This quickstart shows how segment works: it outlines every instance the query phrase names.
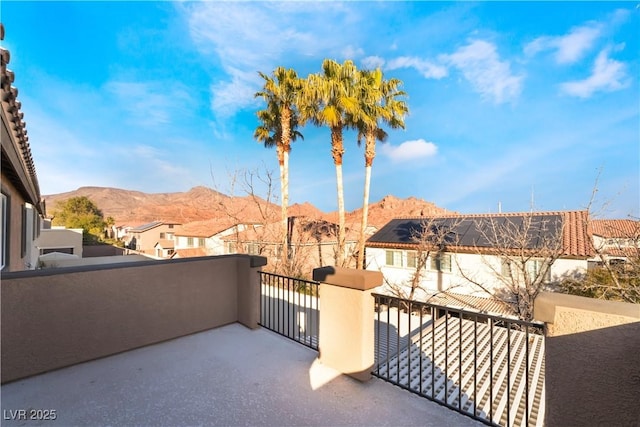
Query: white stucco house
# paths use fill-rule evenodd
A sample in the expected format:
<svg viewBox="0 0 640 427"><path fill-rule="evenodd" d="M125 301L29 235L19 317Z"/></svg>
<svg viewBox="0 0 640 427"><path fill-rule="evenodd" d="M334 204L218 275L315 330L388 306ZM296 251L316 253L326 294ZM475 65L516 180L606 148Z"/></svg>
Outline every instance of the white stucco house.
<svg viewBox="0 0 640 427"><path fill-rule="evenodd" d="M628 219L599 219L591 221L591 229L595 248L597 253L593 263L600 266L602 263L619 264L626 264L630 259L636 262L640 257L640 221Z"/></svg>
<svg viewBox="0 0 640 427"><path fill-rule="evenodd" d="M249 228L260 226L252 224L239 224L234 221L226 219L214 219L187 223L177 229L174 237L175 247L175 252L173 257L189 257L198 256L221 255L228 253L224 237L241 232Z"/></svg>
<svg viewBox="0 0 640 427"><path fill-rule="evenodd" d="M590 238L587 211L565 211L559 212L484 214L393 219L369 238L366 244L366 269L382 271L386 288L407 289L420 263L424 264L414 299L425 299L440 292L486 297L505 286L505 281L517 277L527 280L538 280L550 284L568 275L586 271L589 259L594 256Z"/></svg>

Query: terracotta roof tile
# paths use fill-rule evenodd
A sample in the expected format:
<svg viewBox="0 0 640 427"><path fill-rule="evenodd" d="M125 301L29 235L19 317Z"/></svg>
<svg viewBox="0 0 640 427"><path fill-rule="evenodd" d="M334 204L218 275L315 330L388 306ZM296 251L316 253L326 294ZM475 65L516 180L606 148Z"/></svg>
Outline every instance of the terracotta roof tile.
<svg viewBox="0 0 640 427"><path fill-rule="evenodd" d="M196 257L207 256L206 250L203 248L187 248L185 249L176 249L172 257L173 258L183 258Z"/></svg>
<svg viewBox="0 0 640 427"><path fill-rule="evenodd" d="M625 219L615 219L595 220L595 219L591 221L592 233L595 235L607 238L632 238L636 239L640 237L640 221Z"/></svg>
<svg viewBox="0 0 640 427"><path fill-rule="evenodd" d="M176 236L201 237L210 237L230 228L237 224L236 222L230 219L224 218L213 219L191 222L184 224L175 231Z"/></svg>
<svg viewBox="0 0 640 427"><path fill-rule="evenodd" d="M540 224L545 224L545 232L553 232L557 227L556 223L560 218L562 222L564 256L575 257L591 257L594 253L592 245L587 211L553 211L555 212L513 213L471 214L449 214L429 217L397 218L388 223L370 238L367 242L367 247L394 248L412 248L416 246L409 236L410 229L415 229L424 221L435 221L447 226L456 228L456 236L458 240L449 244L460 251L480 251L488 253L492 251L494 245L476 228L488 225L485 220L495 220L514 224L531 215Z"/></svg>
<svg viewBox="0 0 640 427"><path fill-rule="evenodd" d="M164 249L173 249L175 246L175 242L172 240L166 239L162 239L158 241L154 247L159 246Z"/></svg>

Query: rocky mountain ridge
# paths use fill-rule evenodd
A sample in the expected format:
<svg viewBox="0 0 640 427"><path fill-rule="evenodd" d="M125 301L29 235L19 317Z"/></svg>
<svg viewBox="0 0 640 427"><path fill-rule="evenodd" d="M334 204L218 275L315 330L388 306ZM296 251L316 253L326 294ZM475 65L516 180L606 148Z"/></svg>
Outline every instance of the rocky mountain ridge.
<svg viewBox="0 0 640 427"><path fill-rule="evenodd" d="M72 197L85 196L92 200L102 211L105 217L113 217L118 225L137 225L158 220L186 223L196 221L228 217L241 221L268 222L278 221L280 217L280 205L268 202L258 197L246 196L229 196L207 187L200 186L193 188L186 192L162 193L151 193L106 187L82 187L70 192L43 196L46 203L48 216L55 215L56 205ZM403 216L425 216L439 214L452 213L429 202L413 197L403 199L390 195L377 202L369 204L369 224L380 227L393 218ZM290 216L303 216L337 222L338 217L337 212L325 213L309 202L291 204L288 210ZM346 213L347 227L354 227L361 222L362 208Z"/></svg>

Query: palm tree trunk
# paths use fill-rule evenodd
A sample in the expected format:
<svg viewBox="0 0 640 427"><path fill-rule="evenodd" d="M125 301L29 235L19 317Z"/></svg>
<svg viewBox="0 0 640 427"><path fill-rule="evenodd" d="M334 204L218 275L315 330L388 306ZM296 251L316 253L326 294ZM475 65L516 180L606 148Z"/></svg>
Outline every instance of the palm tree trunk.
<svg viewBox="0 0 640 427"><path fill-rule="evenodd" d="M337 266L344 267L345 221L344 196L342 166L342 159L344 152L344 148L342 140L342 126L336 126L331 129L332 149L332 155L336 170L338 208L339 222L337 236L337 250L335 262Z"/></svg>
<svg viewBox="0 0 640 427"><path fill-rule="evenodd" d="M281 193L282 195L282 216L283 238L283 243L282 258L284 262L285 269L288 271L290 265L289 254L289 242L288 236L289 232L288 227L288 214L287 214L289 199L288 189L289 185L289 154L288 150L284 150L283 157L283 173Z"/></svg>
<svg viewBox="0 0 640 427"><path fill-rule="evenodd" d="M338 266L344 266L344 238L345 220L344 197L342 166L341 163L335 165L336 169L337 187L338 209L339 220L337 237L338 243L337 247L336 264Z"/></svg>
<svg viewBox="0 0 640 427"><path fill-rule="evenodd" d="M367 227L368 223L368 210L370 186L371 172L371 164L367 161L367 166L365 166L365 175L364 192L362 213L361 230L360 229L359 243L356 269L365 269L364 261L365 239L365 231Z"/></svg>
<svg viewBox="0 0 640 427"><path fill-rule="evenodd" d="M358 255L356 269L363 269L367 268L364 264L365 238L365 233L368 223L368 210L370 187L371 174L372 164L375 157L375 147L376 139L374 130L369 130L365 136L365 178L363 202L361 227L359 239Z"/></svg>

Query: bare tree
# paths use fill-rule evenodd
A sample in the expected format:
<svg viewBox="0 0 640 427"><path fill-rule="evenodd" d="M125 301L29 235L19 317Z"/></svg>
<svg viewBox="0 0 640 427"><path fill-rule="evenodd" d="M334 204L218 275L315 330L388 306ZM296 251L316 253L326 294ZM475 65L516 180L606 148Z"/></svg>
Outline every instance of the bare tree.
<svg viewBox="0 0 640 427"><path fill-rule="evenodd" d="M563 234L565 223L562 214L551 215L532 212L516 215L498 215L478 217L472 221L475 233L474 252L481 256L483 265L490 273L491 279L484 275L479 277L475 272L466 270L458 264L459 272L467 281L506 304L520 319L528 321L533 319L534 302L539 293L549 285L551 278L551 266L564 253Z"/></svg>
<svg viewBox="0 0 640 427"><path fill-rule="evenodd" d="M410 250L406 252L407 256L406 265L414 269L409 279L400 283L392 283L385 278L385 283L391 294L399 298L411 300L416 300L422 292L428 299L428 295L434 293L434 288L430 289L426 286L425 275L428 269L435 270L437 275L436 283L439 290L442 286L442 272L445 261L444 253L453 250L457 242L457 236L455 230L460 220L456 218L448 218L444 220L437 218L425 218L418 221L407 221L406 226L402 231L408 238ZM397 256L393 250L389 256Z"/></svg>
<svg viewBox="0 0 640 427"><path fill-rule="evenodd" d="M267 225L278 221L277 202L277 197L274 193L273 171L264 166L251 169L240 169L233 171L227 171L228 183L224 191L220 191L215 182L212 170L212 176L216 190L215 199L215 205L221 217L229 220L233 223L236 247L238 252L248 252L248 242L243 242L240 238L240 234L246 225L251 225L258 235L263 234ZM257 254L262 254L264 250L264 245L258 247ZM262 242L266 239L260 238L256 242Z"/></svg>
<svg viewBox="0 0 640 427"><path fill-rule="evenodd" d="M640 221L636 219L621 219L617 220L592 220L589 227L594 236L590 242L592 250L595 255L590 268L585 273L578 273L564 279L559 285L560 290L567 293L599 299L614 300L631 303L640 303Z"/></svg>
<svg viewBox="0 0 640 427"><path fill-rule="evenodd" d="M640 303L640 218L629 217L621 220L601 220L595 219L605 212L610 201L605 201L597 212L595 210L596 198L598 194L598 181L603 170L599 170L595 180L587 207L591 221L583 225L583 232L590 236L589 243L594 256L591 267L585 272L578 272L560 282L559 290L567 293L601 299L614 300L632 303Z"/></svg>

